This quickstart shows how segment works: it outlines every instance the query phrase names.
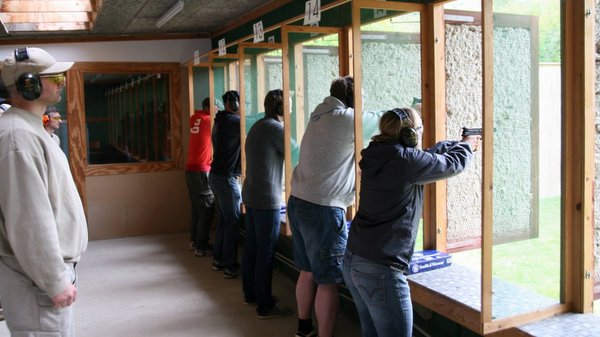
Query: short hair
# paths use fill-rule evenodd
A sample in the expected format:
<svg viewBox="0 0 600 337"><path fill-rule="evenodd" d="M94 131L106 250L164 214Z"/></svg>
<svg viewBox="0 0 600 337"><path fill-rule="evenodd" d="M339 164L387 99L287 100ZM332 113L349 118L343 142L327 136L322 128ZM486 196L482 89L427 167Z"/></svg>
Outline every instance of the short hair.
<svg viewBox="0 0 600 337"><path fill-rule="evenodd" d="M344 77L340 77L335 79L332 83L330 89L330 96L336 97L341 101L348 107L354 107L354 87L353 78L350 76L346 76Z"/></svg>
<svg viewBox="0 0 600 337"><path fill-rule="evenodd" d="M279 115L279 116L283 115L283 93L281 89L275 89L270 91L266 94L264 102L265 114L268 116L274 116Z"/></svg>
<svg viewBox="0 0 600 337"><path fill-rule="evenodd" d="M373 136L371 140L375 141L394 140L396 141L400 139L401 130L406 127L415 128L415 120L420 117L418 113L415 109L408 107L398 109L403 111L406 114L407 118L400 119L397 113L393 109L385 112L380 118L379 125L380 134Z"/></svg>
<svg viewBox="0 0 600 337"><path fill-rule="evenodd" d="M206 97L202 102L202 109L207 110L210 108L210 101L209 97Z"/></svg>

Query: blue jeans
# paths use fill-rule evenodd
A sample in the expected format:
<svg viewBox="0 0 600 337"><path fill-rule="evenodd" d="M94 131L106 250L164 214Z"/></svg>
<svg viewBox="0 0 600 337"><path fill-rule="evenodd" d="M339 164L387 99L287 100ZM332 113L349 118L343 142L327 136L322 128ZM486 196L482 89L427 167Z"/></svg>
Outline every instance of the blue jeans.
<svg viewBox="0 0 600 337"><path fill-rule="evenodd" d="M241 197L240 188L236 176L227 177L214 174L210 174L209 178L209 182L216 199L216 206L219 219L216 229L216 236L213 248L213 252L214 260L223 264L225 268L233 270L239 269L239 265L237 257L238 240L240 219L240 209Z"/></svg>
<svg viewBox="0 0 600 337"><path fill-rule="evenodd" d="M192 211L190 229L190 241L194 242L195 246L200 249L208 248L210 236L210 227L213 219L214 207L214 196L208 182L209 176L209 172L189 171L185 172L187 186L192 207Z"/></svg>
<svg viewBox="0 0 600 337"><path fill-rule="evenodd" d="M292 231L292 236L294 260L296 267L304 271L312 272L316 284L338 284L343 282L342 271L342 261L347 242L348 232L345 219L345 210L341 208L318 205L295 197L290 195L287 209Z"/></svg>
<svg viewBox="0 0 600 337"><path fill-rule="evenodd" d="M362 337L412 337L413 321L413 313L409 286L406 277L402 271L395 270L390 267L375 263L353 254L347 249L344 258L343 274L345 283L351 293L360 318Z"/></svg>
<svg viewBox="0 0 600 337"><path fill-rule="evenodd" d="M280 226L280 209L254 209L247 206L245 219L247 236L244 248L242 267L242 276L244 297L246 301L251 302L256 301L257 305L256 311L260 315L268 313L275 305L272 294L272 278L274 258L278 242Z"/></svg>

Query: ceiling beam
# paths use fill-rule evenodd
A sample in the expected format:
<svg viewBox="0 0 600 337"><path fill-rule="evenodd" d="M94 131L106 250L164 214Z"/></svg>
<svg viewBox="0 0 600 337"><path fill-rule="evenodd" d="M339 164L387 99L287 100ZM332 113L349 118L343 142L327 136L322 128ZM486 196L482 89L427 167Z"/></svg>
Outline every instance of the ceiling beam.
<svg viewBox="0 0 600 337"><path fill-rule="evenodd" d="M89 30L88 22L69 22L67 23L11 23L13 24L7 23L6 26L9 32L23 32L46 31L59 31L82 30Z"/></svg>
<svg viewBox="0 0 600 337"><path fill-rule="evenodd" d="M33 1L11 0L4 0L0 10L3 12L93 12L93 7L90 0L84 1L49 0L43 1Z"/></svg>
<svg viewBox="0 0 600 337"><path fill-rule="evenodd" d="M90 19L87 12L54 13L18 13L0 13L0 17L5 24L16 23L49 23L72 22L86 22Z"/></svg>

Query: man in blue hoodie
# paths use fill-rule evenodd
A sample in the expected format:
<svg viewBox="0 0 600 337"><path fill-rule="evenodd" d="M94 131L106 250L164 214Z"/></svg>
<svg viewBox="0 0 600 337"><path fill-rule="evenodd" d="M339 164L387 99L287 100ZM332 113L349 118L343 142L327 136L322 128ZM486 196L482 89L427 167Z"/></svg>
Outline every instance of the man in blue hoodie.
<svg viewBox="0 0 600 337"><path fill-rule="evenodd" d="M412 256L423 205L423 186L428 183L454 176L462 172L470 162L481 141L481 136L468 136L459 141L443 141L426 150L421 150L422 121L417 112L411 108L389 110L383 114L379 124L380 134L373 137L368 147L361 152L362 158L359 164L361 172L360 206L351 226L343 265L344 281L350 290L360 318L363 337L412 337L412 306L409 286L405 274Z"/></svg>
<svg viewBox="0 0 600 337"><path fill-rule="evenodd" d="M240 267L237 256L238 238L239 233L241 193L238 178L241 173L241 155L239 101L239 95L237 91L227 91L222 97L225 109L216 113L212 136L213 150L213 161L210 172L209 183L216 199L217 211L219 218L216 228L215 241L213 247L213 259L212 269L216 271L223 270L224 278L231 279L239 277Z"/></svg>
<svg viewBox="0 0 600 337"><path fill-rule="evenodd" d="M294 170L291 185L291 195L288 202L288 211L292 232L294 261L300 272L296 287L296 295L299 321L296 337L317 336L312 325L312 308L314 304L318 327L318 336L329 337L333 335L339 302L338 284L343 282L341 265L347 239L345 209L353 203L355 186L354 149L354 86L352 77L336 78L332 83L329 96L314 109L301 142L299 163Z"/></svg>

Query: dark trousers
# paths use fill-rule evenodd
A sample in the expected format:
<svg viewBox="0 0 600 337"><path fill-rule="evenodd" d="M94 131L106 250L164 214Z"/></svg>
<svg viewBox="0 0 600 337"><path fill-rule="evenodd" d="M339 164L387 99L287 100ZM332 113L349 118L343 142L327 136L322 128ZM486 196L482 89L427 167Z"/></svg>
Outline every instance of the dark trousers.
<svg viewBox="0 0 600 337"><path fill-rule="evenodd" d="M239 184L235 176L229 177L221 176L214 174L210 174L209 179L210 184L216 199L216 206L219 219L217 224L215 241L213 247L213 255L215 260L221 263L228 269L238 269L239 265L237 257L238 238L239 234L241 193Z"/></svg>
<svg viewBox="0 0 600 337"><path fill-rule="evenodd" d="M214 196L209 184L209 172L186 171L186 181L192 208L190 228L190 241L194 242L195 246L200 249L208 248L210 237L210 227L213 219L214 211Z"/></svg>
<svg viewBox="0 0 600 337"><path fill-rule="evenodd" d="M257 314L262 315L268 313L275 305L272 294L272 284L273 264L279 236L280 226L280 209L273 210L255 209L246 206L246 215L245 219L247 235L244 250L242 265L243 290L246 302L257 302Z"/></svg>

